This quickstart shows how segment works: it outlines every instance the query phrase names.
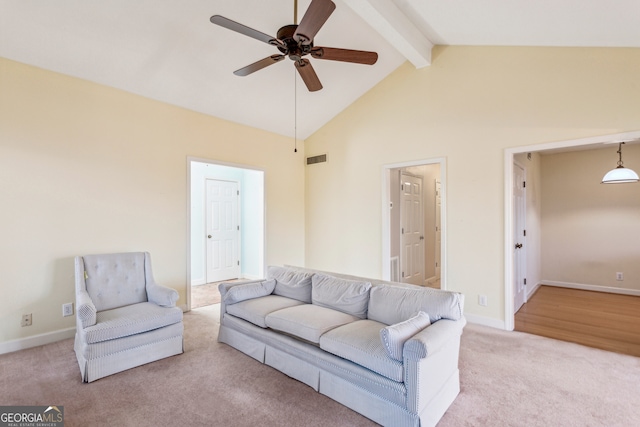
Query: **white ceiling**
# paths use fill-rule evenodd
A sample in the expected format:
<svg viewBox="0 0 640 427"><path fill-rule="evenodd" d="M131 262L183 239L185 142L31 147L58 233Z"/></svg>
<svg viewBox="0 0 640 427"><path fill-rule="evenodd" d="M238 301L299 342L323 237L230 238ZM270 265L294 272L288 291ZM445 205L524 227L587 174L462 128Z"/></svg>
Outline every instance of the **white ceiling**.
<svg viewBox="0 0 640 427"><path fill-rule="evenodd" d="M210 115L288 136L294 136L294 81L297 88L297 137L305 139L408 59L416 66L429 65L431 45L605 46L640 47L640 0L334 0L337 8L315 38L315 45L377 51L379 61L373 66L310 59L325 89L310 94L287 59L246 77L236 77L232 71L278 52L274 47L210 23L210 16L218 14L273 36L281 26L293 23L293 0L257 0L235 1L209 0L54 0L0 0L0 56L46 69L77 77ZM299 16L307 9L311 0L299 0Z"/></svg>

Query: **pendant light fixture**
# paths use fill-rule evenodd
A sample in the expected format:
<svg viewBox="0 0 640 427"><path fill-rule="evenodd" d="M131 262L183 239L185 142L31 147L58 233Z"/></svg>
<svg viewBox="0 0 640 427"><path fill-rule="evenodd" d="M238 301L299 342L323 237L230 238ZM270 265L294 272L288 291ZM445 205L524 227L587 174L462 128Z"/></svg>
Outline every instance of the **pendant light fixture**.
<svg viewBox="0 0 640 427"><path fill-rule="evenodd" d="M619 155L618 166L614 169L608 172L603 178L602 183L606 184L623 183L629 183L638 182L640 178L636 172L623 166L622 155L622 146L626 142L619 142L619 148L617 152Z"/></svg>

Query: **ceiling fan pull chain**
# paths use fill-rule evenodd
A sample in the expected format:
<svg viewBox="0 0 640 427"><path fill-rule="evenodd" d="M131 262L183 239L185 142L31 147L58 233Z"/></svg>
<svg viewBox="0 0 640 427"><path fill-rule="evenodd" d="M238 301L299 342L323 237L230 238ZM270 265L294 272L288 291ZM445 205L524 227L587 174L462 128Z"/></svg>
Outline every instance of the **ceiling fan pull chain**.
<svg viewBox="0 0 640 427"><path fill-rule="evenodd" d="M294 153L297 153L297 81L296 70L294 67Z"/></svg>

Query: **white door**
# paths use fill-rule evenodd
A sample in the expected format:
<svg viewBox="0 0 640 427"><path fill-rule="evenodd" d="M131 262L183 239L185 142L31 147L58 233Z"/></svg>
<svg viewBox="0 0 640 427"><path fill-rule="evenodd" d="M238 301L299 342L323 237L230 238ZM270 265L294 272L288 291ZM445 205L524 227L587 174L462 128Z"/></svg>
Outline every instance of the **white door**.
<svg viewBox="0 0 640 427"><path fill-rule="evenodd" d="M514 313L517 312L526 301L526 232L525 228L526 212L526 176L524 168L514 162L513 194L514 206L514 230L513 234L514 238L514 252L513 257L514 263L513 267L514 299Z"/></svg>
<svg viewBox="0 0 640 427"><path fill-rule="evenodd" d="M435 253L435 275L437 287L439 287L441 275L441 185L440 180L436 179L435 182Z"/></svg>
<svg viewBox="0 0 640 427"><path fill-rule="evenodd" d="M206 278L208 283L231 279L240 277L240 247L239 213L238 209L239 201L239 186L237 182L206 179L206 186L206 250L207 264Z"/></svg>
<svg viewBox="0 0 640 427"><path fill-rule="evenodd" d="M424 282L424 225L423 202L423 185L422 178L402 173L401 178L401 275L403 282L423 286Z"/></svg>

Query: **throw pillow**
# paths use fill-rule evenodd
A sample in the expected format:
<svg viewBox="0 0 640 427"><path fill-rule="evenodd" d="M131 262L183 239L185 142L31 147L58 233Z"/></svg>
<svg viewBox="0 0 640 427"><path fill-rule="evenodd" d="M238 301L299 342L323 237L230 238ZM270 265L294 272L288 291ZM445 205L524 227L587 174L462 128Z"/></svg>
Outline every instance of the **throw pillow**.
<svg viewBox="0 0 640 427"><path fill-rule="evenodd" d="M363 281L348 280L328 275L317 273L312 278L312 304L337 310L349 314L356 316L362 319L366 319L369 300L369 292L371 288L371 283Z"/></svg>
<svg viewBox="0 0 640 427"><path fill-rule="evenodd" d="M311 303L311 278L314 273L298 271L294 269L275 266L270 266L267 274L267 278L277 280L273 294L298 300L307 303Z"/></svg>
<svg viewBox="0 0 640 427"><path fill-rule="evenodd" d="M275 280L268 280L266 281L243 284L231 287L224 296L223 301L224 299L225 304L230 305L249 299L257 298L271 294L274 290L276 282Z"/></svg>
<svg viewBox="0 0 640 427"><path fill-rule="evenodd" d="M405 342L418 332L431 324L429 315L421 311L414 316L404 321L384 328L380 330L380 335L382 343L388 354L392 358L399 361L403 361L403 347Z"/></svg>

